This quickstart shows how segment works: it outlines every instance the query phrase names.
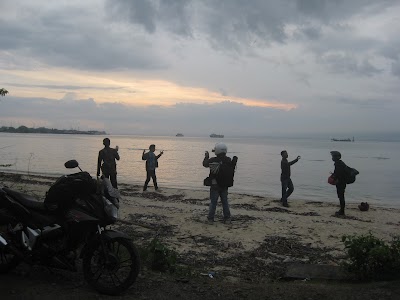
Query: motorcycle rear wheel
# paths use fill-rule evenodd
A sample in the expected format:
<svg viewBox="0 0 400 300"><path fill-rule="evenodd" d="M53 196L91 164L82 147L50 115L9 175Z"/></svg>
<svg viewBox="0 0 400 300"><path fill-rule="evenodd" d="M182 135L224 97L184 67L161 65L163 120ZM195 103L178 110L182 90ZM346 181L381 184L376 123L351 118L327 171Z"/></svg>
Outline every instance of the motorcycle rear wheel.
<svg viewBox="0 0 400 300"><path fill-rule="evenodd" d="M135 281L139 273L140 267L140 262L139 255L137 250L131 241L123 238L117 237L104 242L105 250L105 255L100 241L90 248L84 257L82 263L85 280L96 290L101 293L109 295L117 295L128 289Z"/></svg>

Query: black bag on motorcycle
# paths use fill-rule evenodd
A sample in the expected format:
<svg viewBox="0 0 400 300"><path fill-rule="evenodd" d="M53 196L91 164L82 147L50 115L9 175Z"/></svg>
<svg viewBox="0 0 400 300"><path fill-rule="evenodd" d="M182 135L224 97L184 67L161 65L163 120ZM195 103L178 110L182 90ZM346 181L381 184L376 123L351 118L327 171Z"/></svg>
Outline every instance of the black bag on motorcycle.
<svg viewBox="0 0 400 300"><path fill-rule="evenodd" d="M88 194L96 193L96 181L92 178L88 172L80 172L74 174L66 175L61 177L51 186L46 195L44 202L45 205L48 210L57 212L62 213L72 205L75 198L79 196L90 195Z"/></svg>

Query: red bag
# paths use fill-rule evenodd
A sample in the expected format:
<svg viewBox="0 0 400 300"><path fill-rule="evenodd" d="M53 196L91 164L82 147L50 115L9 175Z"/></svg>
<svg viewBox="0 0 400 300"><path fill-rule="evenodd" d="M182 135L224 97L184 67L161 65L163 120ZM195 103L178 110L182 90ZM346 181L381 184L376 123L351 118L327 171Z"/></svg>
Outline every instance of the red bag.
<svg viewBox="0 0 400 300"><path fill-rule="evenodd" d="M328 177L328 183L332 185L336 185L337 184L337 180L335 179L333 175L332 175Z"/></svg>

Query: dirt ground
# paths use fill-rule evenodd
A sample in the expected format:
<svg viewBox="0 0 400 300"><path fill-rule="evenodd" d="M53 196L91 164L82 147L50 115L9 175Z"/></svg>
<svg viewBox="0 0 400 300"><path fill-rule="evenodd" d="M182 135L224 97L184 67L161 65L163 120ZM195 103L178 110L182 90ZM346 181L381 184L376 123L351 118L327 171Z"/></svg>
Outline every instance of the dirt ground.
<svg viewBox="0 0 400 300"><path fill-rule="evenodd" d="M399 223L385 220L386 224L380 225L381 218L354 213L345 219L338 219L324 213L334 208L324 203L309 203L295 209L283 209L277 205L275 200L245 195L232 196L232 208L235 212L235 218L232 225L225 225L218 220L212 228L202 222L207 209L208 198L202 193L189 195L175 191L156 193L152 192L142 193L139 187L121 185L124 211L123 222L118 223L113 227L128 234L141 251L156 237L177 250L179 271L174 273L152 271L144 261L140 273L135 283L123 295L111 297L99 294L84 282L82 272L75 273L22 264L9 274L0 275L0 299L170 299L276 299L285 300L306 299L358 299L363 300L400 299L400 281L382 282L361 282L308 279L302 280L283 280L287 265L291 262L310 264L339 265L344 256L339 248L335 247L337 238L346 228L354 228L358 230L381 229L384 225L394 231L398 231ZM25 193L35 193L40 198L52 182L51 178L41 177L25 179L20 176L14 178L3 174L0 179L16 188L20 186ZM291 225L289 234L284 234L287 229L281 230L282 224ZM327 236L322 244L324 229ZM315 224L320 224L324 221L322 226L316 229ZM275 234L264 234L268 229ZM382 211L389 216L389 211ZM253 234L247 241L248 234ZM209 277L211 271L214 276ZM315 238L316 243L310 237Z"/></svg>
<svg viewBox="0 0 400 300"><path fill-rule="evenodd" d="M342 299L363 300L400 299L400 287L399 282L357 283L352 283L325 281L273 281L266 279L249 279L240 281L232 280L228 277L219 277L218 274L213 278L206 276L186 278L146 271L142 271L137 281L130 289L120 296L107 296L98 294L85 283L80 273L70 273L58 270L51 271L42 267L32 267L28 273L27 267L20 266L17 270L9 274L0 276L0 291L1 299L109 299L113 298L124 299L152 300L161 299L189 299L193 300L216 299L276 299L285 300L302 299L306 300L317 299Z"/></svg>

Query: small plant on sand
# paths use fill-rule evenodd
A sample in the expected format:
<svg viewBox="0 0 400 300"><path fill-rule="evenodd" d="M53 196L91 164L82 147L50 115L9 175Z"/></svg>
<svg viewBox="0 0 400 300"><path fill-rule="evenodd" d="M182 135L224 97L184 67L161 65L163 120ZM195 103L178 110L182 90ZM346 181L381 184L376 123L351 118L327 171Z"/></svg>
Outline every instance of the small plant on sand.
<svg viewBox="0 0 400 300"><path fill-rule="evenodd" d="M344 264L348 271L356 275L359 279L368 280L384 280L398 278L400 277L400 241L399 237L394 238L390 244L385 243L384 241L375 237L370 233L366 235L352 236L347 235L342 237L348 257L348 261Z"/></svg>
<svg viewBox="0 0 400 300"><path fill-rule="evenodd" d="M168 271L172 273L176 271L177 254L174 250L170 249L157 238L154 238L147 247L146 249L142 250L141 256L144 263L148 265L152 270L164 272Z"/></svg>

